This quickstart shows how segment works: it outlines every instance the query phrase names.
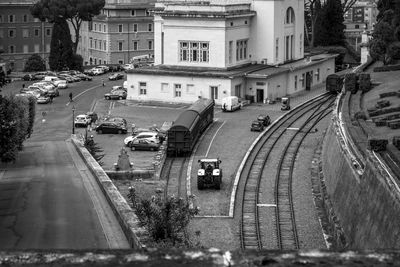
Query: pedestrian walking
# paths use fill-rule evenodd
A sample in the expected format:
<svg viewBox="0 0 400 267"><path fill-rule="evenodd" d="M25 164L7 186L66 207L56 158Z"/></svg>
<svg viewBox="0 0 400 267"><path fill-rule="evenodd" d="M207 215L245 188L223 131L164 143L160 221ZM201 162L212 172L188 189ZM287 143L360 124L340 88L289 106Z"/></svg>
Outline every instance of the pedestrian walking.
<svg viewBox="0 0 400 267"><path fill-rule="evenodd" d="M22 88L24 89L25 88L25 84L22 84Z"/></svg>
<svg viewBox="0 0 400 267"><path fill-rule="evenodd" d="M73 95L71 91L69 94L70 103L71 102L73 101Z"/></svg>
<svg viewBox="0 0 400 267"><path fill-rule="evenodd" d="M54 96L52 95L48 96L50 97L50 103L53 103L53 100Z"/></svg>

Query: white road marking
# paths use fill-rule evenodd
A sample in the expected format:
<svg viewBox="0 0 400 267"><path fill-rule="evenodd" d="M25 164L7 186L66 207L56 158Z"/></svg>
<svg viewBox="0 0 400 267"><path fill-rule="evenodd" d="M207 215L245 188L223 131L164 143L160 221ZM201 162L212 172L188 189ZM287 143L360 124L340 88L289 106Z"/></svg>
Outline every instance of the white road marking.
<svg viewBox="0 0 400 267"><path fill-rule="evenodd" d="M87 92L96 88L100 87L102 85L99 85L92 87L85 90L80 93L71 99L74 100L83 94ZM65 105L67 106L72 102L69 102Z"/></svg>
<svg viewBox="0 0 400 267"><path fill-rule="evenodd" d="M275 207L278 205L274 204L266 204L258 203L257 206L260 207Z"/></svg>
<svg viewBox="0 0 400 267"><path fill-rule="evenodd" d="M214 135L208 147L207 151L205 155L205 157L208 157L208 154L211 148L211 146L213 142L219 131L226 122L225 120L217 130Z"/></svg>
<svg viewBox="0 0 400 267"><path fill-rule="evenodd" d="M298 131L299 129L300 128L289 127L285 129L288 130L293 130Z"/></svg>

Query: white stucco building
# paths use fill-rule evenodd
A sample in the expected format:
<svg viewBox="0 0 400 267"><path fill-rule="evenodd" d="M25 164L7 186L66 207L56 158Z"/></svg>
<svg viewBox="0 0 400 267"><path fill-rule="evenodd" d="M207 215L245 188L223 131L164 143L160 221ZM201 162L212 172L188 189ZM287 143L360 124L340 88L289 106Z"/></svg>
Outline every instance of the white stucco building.
<svg viewBox="0 0 400 267"><path fill-rule="evenodd" d="M156 3L154 11L154 48L155 66L131 70L127 75L128 91L128 99L143 100L157 100L173 102L194 102L200 97L213 98L218 105L223 97L234 95L261 103L267 98L273 99L304 90L324 81L326 76L334 72L334 55L320 55L309 58L304 58L303 34L304 30L304 0L208 0L204 1L184 0L161 0Z"/></svg>

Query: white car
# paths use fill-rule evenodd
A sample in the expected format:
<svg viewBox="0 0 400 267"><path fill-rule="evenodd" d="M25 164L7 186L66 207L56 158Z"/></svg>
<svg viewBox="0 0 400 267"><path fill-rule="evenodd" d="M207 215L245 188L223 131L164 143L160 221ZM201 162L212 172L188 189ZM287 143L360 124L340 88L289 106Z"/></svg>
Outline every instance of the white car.
<svg viewBox="0 0 400 267"><path fill-rule="evenodd" d="M52 90L56 87L55 86L48 82L41 81L43 82L38 82L33 84L33 86L36 86L41 87L47 91L48 90Z"/></svg>
<svg viewBox="0 0 400 267"><path fill-rule="evenodd" d="M66 80L58 80L56 84L59 89L66 89L68 86L68 84Z"/></svg>
<svg viewBox="0 0 400 267"><path fill-rule="evenodd" d="M74 123L75 127L77 127L81 126L86 127L90 124L91 120L90 116L89 116L85 114L80 114L82 115L78 115L75 119Z"/></svg>
<svg viewBox="0 0 400 267"><path fill-rule="evenodd" d="M92 68L91 70L94 75L99 75L104 74L104 70L101 68L99 68L95 67L97 68Z"/></svg>
<svg viewBox="0 0 400 267"><path fill-rule="evenodd" d="M101 66L97 66L96 68L100 68L103 69L103 73L105 73L109 71L109 67L104 65L99 65Z"/></svg>
<svg viewBox="0 0 400 267"><path fill-rule="evenodd" d="M142 132L138 134L133 136L128 136L128 137L124 139L124 144L129 147L132 141L140 139L147 139L155 143L159 143L158 132Z"/></svg>

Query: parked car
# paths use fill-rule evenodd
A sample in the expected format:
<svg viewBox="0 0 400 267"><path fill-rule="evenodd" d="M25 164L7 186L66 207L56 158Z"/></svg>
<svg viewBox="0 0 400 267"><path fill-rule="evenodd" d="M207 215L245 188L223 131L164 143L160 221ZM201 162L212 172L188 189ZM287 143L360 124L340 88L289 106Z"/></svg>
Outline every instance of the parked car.
<svg viewBox="0 0 400 267"><path fill-rule="evenodd" d="M103 73L105 73L109 72L109 67L105 65L100 65L95 68L99 68L103 69Z"/></svg>
<svg viewBox="0 0 400 267"><path fill-rule="evenodd" d="M104 95L105 99L111 100L112 99L120 99L118 100L126 99L127 97L127 92L124 90L115 90L115 91L108 93L107 93Z"/></svg>
<svg viewBox="0 0 400 267"><path fill-rule="evenodd" d="M62 79L66 80L69 84L70 83L74 82L74 80L70 75L66 74L60 74L57 76L61 79Z"/></svg>
<svg viewBox="0 0 400 267"><path fill-rule="evenodd" d="M127 91L127 89L122 87L123 86L113 86L111 92L117 91L118 90L122 90Z"/></svg>
<svg viewBox="0 0 400 267"><path fill-rule="evenodd" d="M81 126L86 127L90 124L91 120L91 119L88 115L84 114L80 114L82 115L78 115L75 119L74 123L75 127L77 127Z"/></svg>
<svg viewBox="0 0 400 267"><path fill-rule="evenodd" d="M122 68L122 69L126 71L127 70L134 69L134 68L133 64L125 64L121 66Z"/></svg>
<svg viewBox="0 0 400 267"><path fill-rule="evenodd" d="M125 127L127 126L127 122L124 118L118 117L106 117L104 120L104 121L117 123L120 124L124 125Z"/></svg>
<svg viewBox="0 0 400 267"><path fill-rule="evenodd" d="M24 75L22 79L25 81L30 81L37 80L37 77L35 75L31 74L27 74L25 75Z"/></svg>
<svg viewBox="0 0 400 267"><path fill-rule="evenodd" d="M91 70L94 76L95 75L100 75L104 74L104 70L101 68L95 68L91 69Z"/></svg>
<svg viewBox="0 0 400 267"><path fill-rule="evenodd" d="M81 73L75 75L80 78L82 80L88 81L92 81L93 78L91 76Z"/></svg>
<svg viewBox="0 0 400 267"><path fill-rule="evenodd" d="M131 150L148 150L153 151L158 150L161 145L161 143L159 142L155 142L151 140L147 139L136 139L131 142L130 145Z"/></svg>
<svg viewBox="0 0 400 267"><path fill-rule="evenodd" d="M264 126L268 126L271 122L270 117L268 115L260 114L259 116L258 114L257 120L263 123Z"/></svg>
<svg viewBox="0 0 400 267"><path fill-rule="evenodd" d="M263 123L257 120L256 120L252 122L251 127L251 131L260 131L260 132L264 130L264 126Z"/></svg>
<svg viewBox="0 0 400 267"><path fill-rule="evenodd" d="M158 133L159 132L155 131L147 132L141 132L136 135L129 136L124 139L124 144L129 147L132 141L133 142L134 140L143 139L147 139L154 142L158 143L159 141L158 137Z"/></svg>
<svg viewBox="0 0 400 267"><path fill-rule="evenodd" d="M124 75L120 73L116 73L112 74L110 77L109 75L109 80L116 80L123 79L124 77Z"/></svg>
<svg viewBox="0 0 400 267"><path fill-rule="evenodd" d="M46 104L50 102L50 97L48 96L42 96L44 95L40 96L37 98L37 103L40 104Z"/></svg>
<svg viewBox="0 0 400 267"><path fill-rule="evenodd" d="M84 70L83 74L90 76L94 76L95 75L93 71L93 69L87 69L89 70Z"/></svg>
<svg viewBox="0 0 400 267"><path fill-rule="evenodd" d="M98 134L107 133L127 134L127 128L123 125L113 122L101 122L95 129Z"/></svg>

